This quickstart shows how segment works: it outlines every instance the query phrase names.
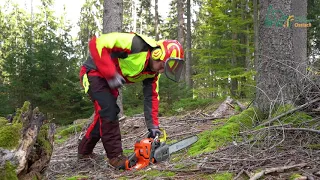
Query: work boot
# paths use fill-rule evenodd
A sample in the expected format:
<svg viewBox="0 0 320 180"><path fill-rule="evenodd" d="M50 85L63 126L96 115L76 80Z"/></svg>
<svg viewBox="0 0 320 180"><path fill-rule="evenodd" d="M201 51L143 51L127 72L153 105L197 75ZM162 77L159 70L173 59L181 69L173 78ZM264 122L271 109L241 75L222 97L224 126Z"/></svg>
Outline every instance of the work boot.
<svg viewBox="0 0 320 180"><path fill-rule="evenodd" d="M121 170L119 169L125 170L125 164L127 160L127 157L122 154L119 155L119 156L109 159L109 164L115 168L119 170Z"/></svg>
<svg viewBox="0 0 320 180"><path fill-rule="evenodd" d="M78 160L87 159L97 159L98 157L98 155L94 153L90 153L92 154L78 154Z"/></svg>

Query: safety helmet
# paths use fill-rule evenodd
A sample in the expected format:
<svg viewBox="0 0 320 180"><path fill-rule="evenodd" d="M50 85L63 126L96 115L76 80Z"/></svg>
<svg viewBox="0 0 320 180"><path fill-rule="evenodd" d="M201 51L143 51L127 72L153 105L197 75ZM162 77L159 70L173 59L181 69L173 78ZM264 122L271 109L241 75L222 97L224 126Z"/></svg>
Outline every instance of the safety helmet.
<svg viewBox="0 0 320 180"><path fill-rule="evenodd" d="M151 55L152 59L155 60L160 60L165 62L165 75L170 79L174 81L179 81L181 75L184 68L184 51L182 45L176 40L161 40L157 42L158 47L152 50Z"/></svg>

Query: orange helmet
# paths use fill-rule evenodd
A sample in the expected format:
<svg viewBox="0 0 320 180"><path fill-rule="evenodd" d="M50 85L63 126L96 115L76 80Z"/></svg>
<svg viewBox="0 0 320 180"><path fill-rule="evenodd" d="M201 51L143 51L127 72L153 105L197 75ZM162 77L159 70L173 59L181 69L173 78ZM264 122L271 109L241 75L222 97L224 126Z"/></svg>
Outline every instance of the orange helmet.
<svg viewBox="0 0 320 180"><path fill-rule="evenodd" d="M182 72L184 67L184 51L182 45L176 40L162 40L157 42L158 48L156 48L152 51L151 56L153 60L160 60L165 62L165 75L170 79L174 81L179 81Z"/></svg>

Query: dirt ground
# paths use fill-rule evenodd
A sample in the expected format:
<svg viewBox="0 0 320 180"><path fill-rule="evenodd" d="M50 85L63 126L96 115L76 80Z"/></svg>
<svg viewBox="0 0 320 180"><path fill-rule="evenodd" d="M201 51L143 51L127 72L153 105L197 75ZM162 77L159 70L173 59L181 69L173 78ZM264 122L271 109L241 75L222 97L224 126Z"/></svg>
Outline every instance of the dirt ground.
<svg viewBox="0 0 320 180"><path fill-rule="evenodd" d="M214 152L191 157L183 150L171 156L169 160L151 165L140 172L132 171L116 171L108 165L104 150L101 142L98 143L94 150L95 154L99 154L100 158L83 161L78 161L77 157L78 133L63 144L55 146L53 156L45 174L48 179L66 179L69 177L83 175L90 177L85 179L103 180L106 179L250 179L290 179L294 173L301 175L300 179L320 179L320 147L310 148L309 145L320 144L320 134L304 131L288 131L280 130L275 128L253 132L250 135L243 133L241 138L244 142L232 142L224 147ZM220 123L204 114L200 110L177 117L162 117L159 119L161 127L165 129L168 135L167 141L178 140L193 135L198 134L206 130L212 129ZM133 148L136 141L147 136L147 130L144 123L144 117L133 117L120 121L121 125L123 149L128 150ZM214 174L227 172L234 173L232 178L226 176L218 178ZM153 170L157 171L158 175L152 175ZM173 172L173 175L168 175L168 172ZM320 124L319 119L316 123Z"/></svg>

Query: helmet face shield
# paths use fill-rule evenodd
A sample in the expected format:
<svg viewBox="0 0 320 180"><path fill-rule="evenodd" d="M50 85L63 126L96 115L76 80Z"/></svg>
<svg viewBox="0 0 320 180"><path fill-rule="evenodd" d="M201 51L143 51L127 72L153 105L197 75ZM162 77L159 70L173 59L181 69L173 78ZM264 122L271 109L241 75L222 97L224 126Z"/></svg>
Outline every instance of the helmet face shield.
<svg viewBox="0 0 320 180"><path fill-rule="evenodd" d="M179 58L168 58L168 59L165 63L165 75L170 79L176 82L178 82L183 71L184 67L184 60Z"/></svg>

